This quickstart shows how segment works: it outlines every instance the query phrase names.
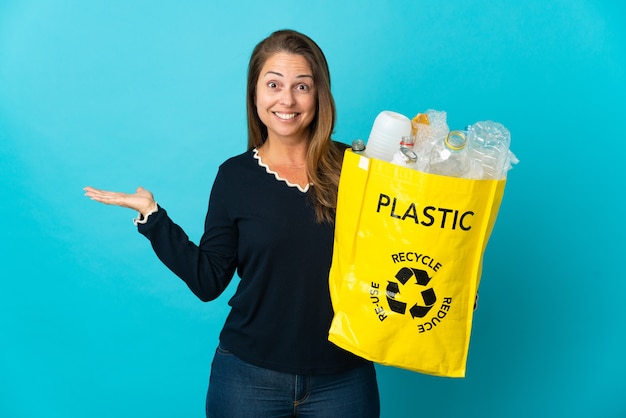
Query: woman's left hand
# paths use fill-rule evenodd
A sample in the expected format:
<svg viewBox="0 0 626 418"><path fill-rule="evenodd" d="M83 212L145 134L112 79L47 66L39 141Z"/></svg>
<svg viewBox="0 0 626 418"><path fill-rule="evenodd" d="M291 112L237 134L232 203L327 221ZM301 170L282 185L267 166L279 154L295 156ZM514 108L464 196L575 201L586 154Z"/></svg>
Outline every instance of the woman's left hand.
<svg viewBox="0 0 626 418"><path fill-rule="evenodd" d="M142 214L144 217L153 212L157 209L157 205L151 192L142 187L138 187L135 192L131 194L119 192L105 191L88 186L84 188L85 192L85 195L96 201L109 205L113 205L130 208L135 210Z"/></svg>

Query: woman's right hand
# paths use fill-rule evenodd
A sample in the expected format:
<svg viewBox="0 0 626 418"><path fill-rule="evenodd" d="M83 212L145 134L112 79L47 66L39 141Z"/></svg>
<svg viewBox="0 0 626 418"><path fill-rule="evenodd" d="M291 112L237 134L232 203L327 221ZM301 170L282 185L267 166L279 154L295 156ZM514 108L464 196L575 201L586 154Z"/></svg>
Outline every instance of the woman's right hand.
<svg viewBox="0 0 626 418"><path fill-rule="evenodd" d="M84 188L85 192L85 195L96 201L109 205L114 205L129 208L137 211L144 217L157 210L157 205L151 192L139 186L133 194L117 192L105 191L88 186Z"/></svg>

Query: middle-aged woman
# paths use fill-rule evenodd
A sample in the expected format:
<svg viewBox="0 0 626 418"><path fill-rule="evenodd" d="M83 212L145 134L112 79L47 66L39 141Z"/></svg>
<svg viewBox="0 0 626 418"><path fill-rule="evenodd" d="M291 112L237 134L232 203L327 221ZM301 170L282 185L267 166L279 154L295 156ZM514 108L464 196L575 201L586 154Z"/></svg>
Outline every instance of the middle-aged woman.
<svg viewBox="0 0 626 418"><path fill-rule="evenodd" d="M331 140L336 114L327 61L317 44L308 37L295 31L285 30L273 33L254 48L249 65L247 87L248 151L225 161L220 167L211 192L204 233L198 246L191 242L183 231L154 200L152 193L142 188L131 194L112 192L86 187L86 195L99 202L131 208L139 212L135 222L140 233L148 238L161 261L184 281L201 300L208 301L217 298L228 285L236 271L241 280L229 303L231 309L220 335L220 342L213 359L207 399L207 417L378 417L380 408L374 365L328 342L328 332L333 313L329 294L328 279L333 247L334 217L342 158L346 146Z"/></svg>

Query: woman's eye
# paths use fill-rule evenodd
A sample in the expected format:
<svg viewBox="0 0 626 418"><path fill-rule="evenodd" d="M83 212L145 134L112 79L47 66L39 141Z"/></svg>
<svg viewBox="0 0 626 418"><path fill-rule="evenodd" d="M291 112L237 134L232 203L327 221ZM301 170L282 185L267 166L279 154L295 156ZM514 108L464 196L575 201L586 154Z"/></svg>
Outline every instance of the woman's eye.
<svg viewBox="0 0 626 418"><path fill-rule="evenodd" d="M270 89L274 89L278 87L277 83L275 82L268 82L267 85Z"/></svg>
<svg viewBox="0 0 626 418"><path fill-rule="evenodd" d="M301 84L297 85L297 90L301 92L305 92L309 91L309 86L305 84Z"/></svg>

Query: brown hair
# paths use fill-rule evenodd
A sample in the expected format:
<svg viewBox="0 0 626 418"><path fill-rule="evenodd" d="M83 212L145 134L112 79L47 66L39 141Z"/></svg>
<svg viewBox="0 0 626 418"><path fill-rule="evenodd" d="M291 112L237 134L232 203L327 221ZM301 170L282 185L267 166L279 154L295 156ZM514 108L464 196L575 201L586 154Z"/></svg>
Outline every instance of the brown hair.
<svg viewBox="0 0 626 418"><path fill-rule="evenodd" d="M326 58L317 44L307 36L292 30L281 30L273 33L257 45L252 52L248 69L247 92L248 149L259 147L266 141L268 133L267 129L258 116L255 104L256 86L261 69L269 57L279 52L283 52L299 55L305 58L311 68L316 89L316 113L310 127L310 139L307 155L307 173L313 185L310 189L310 195L318 222L333 222L336 206L339 177L345 147L341 147L331 139L336 119L336 109L330 86L330 75Z"/></svg>

